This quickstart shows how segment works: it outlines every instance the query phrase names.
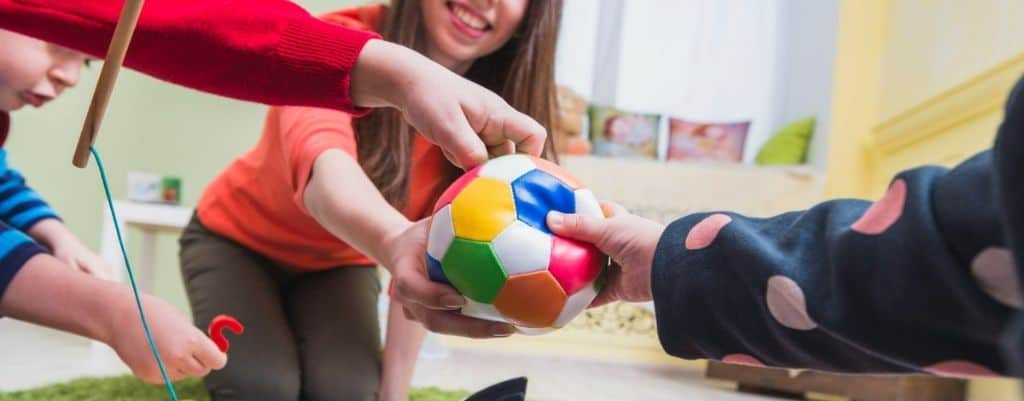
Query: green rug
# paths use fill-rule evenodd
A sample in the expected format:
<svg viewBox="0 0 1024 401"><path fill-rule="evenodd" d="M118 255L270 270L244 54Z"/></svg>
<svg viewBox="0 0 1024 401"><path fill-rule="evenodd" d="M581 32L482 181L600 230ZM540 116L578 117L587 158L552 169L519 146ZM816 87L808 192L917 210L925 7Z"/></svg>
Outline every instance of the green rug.
<svg viewBox="0 0 1024 401"><path fill-rule="evenodd" d="M0 401L165 401L169 398L163 385L148 385L129 375L110 378L82 379L30 390L4 393L0 391ZM449 391L430 387L411 390L410 401L460 401L470 393L463 391ZM203 384L198 379L189 379L174 383L180 400L210 401Z"/></svg>

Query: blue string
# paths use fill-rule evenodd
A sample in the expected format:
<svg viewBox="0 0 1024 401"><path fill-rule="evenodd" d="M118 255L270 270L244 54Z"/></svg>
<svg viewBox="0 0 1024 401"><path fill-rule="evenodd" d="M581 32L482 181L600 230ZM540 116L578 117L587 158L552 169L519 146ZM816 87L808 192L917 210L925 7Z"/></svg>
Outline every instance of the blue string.
<svg viewBox="0 0 1024 401"><path fill-rule="evenodd" d="M130 261L126 249L116 214L105 170L100 156L98 152L94 147L90 147L90 151L95 159L102 182L106 198L111 215L126 268L135 299L141 321L150 347L157 363L171 400L178 401L178 398L171 382L168 377L163 363L151 334L147 320L144 313Z"/></svg>

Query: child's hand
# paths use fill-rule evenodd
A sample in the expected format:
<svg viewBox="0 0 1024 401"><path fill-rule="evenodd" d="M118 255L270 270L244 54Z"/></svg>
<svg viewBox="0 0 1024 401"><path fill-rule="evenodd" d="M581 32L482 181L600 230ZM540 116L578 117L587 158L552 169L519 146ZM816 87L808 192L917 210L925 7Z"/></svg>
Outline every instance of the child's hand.
<svg viewBox="0 0 1024 401"><path fill-rule="evenodd" d="M548 225L555 234L582 241L592 243L611 258L617 265L608 271L609 275L604 289L593 302L591 306L599 306L613 301L644 302L652 300L650 277L655 250L665 227L658 223L629 213L620 205L602 201L602 208L607 218L603 220L576 214L567 215L556 212L549 213L547 220Z"/></svg>
<svg viewBox="0 0 1024 401"><path fill-rule="evenodd" d="M98 278L108 280L112 278L112 269L109 264L76 239L55 243L52 253L55 257L73 268L84 272Z"/></svg>
<svg viewBox="0 0 1024 401"><path fill-rule="evenodd" d="M533 119L509 106L501 97L479 85L467 80L418 53L407 48L380 40L370 40L362 51L352 73L351 97L361 106L374 107L394 107L402 111L405 117L424 137L441 147L448 159L457 166L468 169L487 160L489 154L495 156L515 151L538 156L542 152L546 137L546 129Z"/></svg>
<svg viewBox="0 0 1024 401"><path fill-rule="evenodd" d="M189 320L171 305L159 299L143 294L143 304L149 326L170 380L178 380L192 376L205 376L212 370L219 370L225 366L227 358L205 334L194 326ZM111 317L109 344L137 377L149 383L162 383L162 378L142 327L137 308L132 300L119 306Z"/></svg>
<svg viewBox="0 0 1024 401"><path fill-rule="evenodd" d="M426 253L430 219L425 219L411 225L387 242L387 248L391 253L386 266L391 270L393 284L391 298L401 304L407 318L421 322L429 330L435 332L477 338L502 337L512 334L515 330L511 325L472 318L453 312L465 305L465 300L459 293L449 286L431 281L427 273L424 258Z"/></svg>
<svg viewBox="0 0 1024 401"><path fill-rule="evenodd" d="M36 223L28 230L28 234L50 249L54 257L75 269L85 272L97 278L108 279L112 278L112 269L104 260L94 253L77 238L62 222L56 219L45 219Z"/></svg>

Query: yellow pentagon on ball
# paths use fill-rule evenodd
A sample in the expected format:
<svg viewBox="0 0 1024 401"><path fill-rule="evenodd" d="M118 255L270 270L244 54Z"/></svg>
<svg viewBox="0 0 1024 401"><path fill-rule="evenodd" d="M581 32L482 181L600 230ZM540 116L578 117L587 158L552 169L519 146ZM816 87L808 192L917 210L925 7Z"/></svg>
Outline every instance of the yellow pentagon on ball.
<svg viewBox="0 0 1024 401"><path fill-rule="evenodd" d="M515 204L511 187L506 181L484 177L478 177L468 184L452 201L452 219L455 235L461 238L483 242L490 241L504 229L516 220Z"/></svg>

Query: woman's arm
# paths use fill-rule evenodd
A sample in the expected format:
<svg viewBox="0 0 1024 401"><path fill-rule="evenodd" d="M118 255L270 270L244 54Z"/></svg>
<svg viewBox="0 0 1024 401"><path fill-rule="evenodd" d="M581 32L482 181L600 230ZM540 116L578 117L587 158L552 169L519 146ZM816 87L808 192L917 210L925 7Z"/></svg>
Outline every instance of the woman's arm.
<svg viewBox="0 0 1024 401"><path fill-rule="evenodd" d="M407 401L415 366L426 332L424 328L416 322L406 318L400 305L396 304L389 307L386 340L383 355L383 365L379 401Z"/></svg>
<svg viewBox="0 0 1024 401"><path fill-rule="evenodd" d="M207 92L239 99L270 104L294 104L337 109L353 112L358 111L350 95L351 73L364 46L371 39L380 37L377 33L355 30L319 20L294 2L281 0L147 0L144 6L124 65L160 79ZM69 1L63 0L0 0L0 28L18 32L102 58L106 52L123 3L118 0Z"/></svg>
<svg viewBox="0 0 1024 401"><path fill-rule="evenodd" d="M451 330L475 337L507 336L513 331L510 325L466 317L449 311L460 309L465 303L465 299L449 286L433 282L427 276L424 262L429 220L411 223L385 200L351 155L339 149L329 149L317 156L303 194L303 204L308 213L327 230L389 270L394 280L393 300L404 307L404 312L423 323L429 328L436 327L443 331Z"/></svg>
<svg viewBox="0 0 1024 401"><path fill-rule="evenodd" d="M303 202L307 211L320 225L340 239L366 255L395 274L390 264L390 255L394 249L389 249L389 243L413 224L386 201L353 157L341 149L328 149L320 154L314 162L312 172L303 195Z"/></svg>
<svg viewBox="0 0 1024 401"><path fill-rule="evenodd" d="M228 97L274 105L294 105L333 109L358 114L367 112L366 107L392 107L403 111L408 121L429 140L443 148L447 157L458 166L470 168L487 159L489 149L495 156L511 150L539 156L547 134L540 124L509 106L501 97L437 64L416 51L381 40L377 33L351 29L315 18L297 4L283 0L149 0L145 3L124 65L154 77L191 88ZM8 29L100 57L105 55L123 2L118 0L0 0L0 29Z"/></svg>

